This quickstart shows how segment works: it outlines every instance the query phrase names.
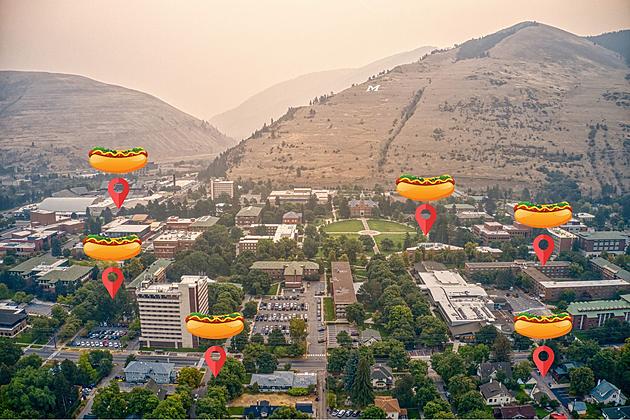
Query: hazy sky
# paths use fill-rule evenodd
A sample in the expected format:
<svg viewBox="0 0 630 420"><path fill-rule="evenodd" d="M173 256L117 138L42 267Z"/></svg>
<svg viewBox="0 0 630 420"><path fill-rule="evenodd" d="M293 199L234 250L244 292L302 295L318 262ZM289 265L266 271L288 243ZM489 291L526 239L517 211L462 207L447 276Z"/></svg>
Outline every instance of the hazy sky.
<svg viewBox="0 0 630 420"><path fill-rule="evenodd" d="M493 32L524 20L535 20L581 35L593 34L630 27L630 0L297 0L171 0L0 0L0 69L35 70L78 74L150 93L191 114L205 119L237 105L248 97L273 84L308 72L345 67L356 67L395 53L427 45L444 47Z"/></svg>

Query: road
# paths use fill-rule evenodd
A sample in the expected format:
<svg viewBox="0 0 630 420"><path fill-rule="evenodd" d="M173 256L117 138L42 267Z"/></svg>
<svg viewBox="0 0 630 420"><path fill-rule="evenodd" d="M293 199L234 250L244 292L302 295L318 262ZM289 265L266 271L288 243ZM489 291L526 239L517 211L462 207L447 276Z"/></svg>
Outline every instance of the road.
<svg viewBox="0 0 630 420"><path fill-rule="evenodd" d="M557 412L563 413L570 419L570 415L566 409L551 390L549 384L551 384L553 380L550 374L546 375L547 380L551 382L548 383L542 378L536 369L532 369L532 376L537 382L537 388L541 391L545 393L551 400L555 400L559 402L559 406L554 410Z"/></svg>

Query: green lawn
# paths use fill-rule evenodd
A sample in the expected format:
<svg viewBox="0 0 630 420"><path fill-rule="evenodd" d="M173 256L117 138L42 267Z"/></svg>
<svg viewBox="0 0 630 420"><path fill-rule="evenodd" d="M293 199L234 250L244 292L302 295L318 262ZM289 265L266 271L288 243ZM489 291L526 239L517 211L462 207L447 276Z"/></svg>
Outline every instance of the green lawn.
<svg viewBox="0 0 630 420"><path fill-rule="evenodd" d="M360 220L351 219L332 223L323 227L323 230L328 233L343 232L357 232L363 229L363 225Z"/></svg>
<svg viewBox="0 0 630 420"><path fill-rule="evenodd" d="M324 320L327 321L333 321L336 319L336 315L334 305L333 298L331 297L324 297Z"/></svg>
<svg viewBox="0 0 630 420"><path fill-rule="evenodd" d="M278 288L279 290L280 283L274 283L270 288L268 293L266 294L271 295L276 295L278 292Z"/></svg>
<svg viewBox="0 0 630 420"><path fill-rule="evenodd" d="M382 232L415 232L415 229L407 225L396 222L386 220L376 219L371 219L367 221L369 228Z"/></svg>
<svg viewBox="0 0 630 420"><path fill-rule="evenodd" d="M396 234L381 234L374 237L381 253L385 254L389 254L395 252L399 252L402 250L402 246L404 242L404 235ZM382 248L382 241L386 238L390 239L394 244L394 248L388 252Z"/></svg>
<svg viewBox="0 0 630 420"><path fill-rule="evenodd" d="M243 415L245 407L235 406L231 406L233 407L227 407L229 415Z"/></svg>

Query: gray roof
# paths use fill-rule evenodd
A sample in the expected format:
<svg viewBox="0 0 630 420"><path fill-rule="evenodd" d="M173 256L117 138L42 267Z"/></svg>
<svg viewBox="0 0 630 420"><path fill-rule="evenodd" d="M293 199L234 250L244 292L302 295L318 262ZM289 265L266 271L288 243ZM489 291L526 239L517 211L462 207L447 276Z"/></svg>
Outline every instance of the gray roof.
<svg viewBox="0 0 630 420"><path fill-rule="evenodd" d="M390 368L382 364L377 364L372 367L371 372L371 380L381 380L387 383L393 383L393 376L392 372Z"/></svg>
<svg viewBox="0 0 630 420"><path fill-rule="evenodd" d="M46 198L38 205L38 209L59 212L67 212L85 213L87 208L100 198L92 195L87 197L52 197Z"/></svg>
<svg viewBox="0 0 630 420"><path fill-rule="evenodd" d="M497 381L491 381L480 386L479 389L485 399L487 399L499 395L510 395L509 391L501 382Z"/></svg>
<svg viewBox="0 0 630 420"><path fill-rule="evenodd" d="M594 399L601 403L607 400L611 395L620 389L606 380L602 380L591 390L590 394Z"/></svg>
<svg viewBox="0 0 630 420"><path fill-rule="evenodd" d="M377 207L378 205L379 204L374 201L369 199L365 200L363 199L359 200L353 199L348 202L348 207L353 207L357 206L361 204L365 205L369 207Z"/></svg>
<svg viewBox="0 0 630 420"><path fill-rule="evenodd" d="M244 216L255 217L259 216L262 211L262 207L252 206L247 206L249 207L244 207L240 209L238 213L237 212L236 217L240 217Z"/></svg>
<svg viewBox="0 0 630 420"><path fill-rule="evenodd" d="M379 331L378 330L370 329L369 328L360 332L361 340L363 342L365 342L373 338L379 341L381 340L381 335Z"/></svg>
<svg viewBox="0 0 630 420"><path fill-rule="evenodd" d="M64 267L60 269L52 270L47 273L39 278L41 280L45 280L51 283L55 283L58 281L78 281L83 277L87 275L93 270L94 270L94 266L73 265L69 267Z"/></svg>
<svg viewBox="0 0 630 420"><path fill-rule="evenodd" d="M503 371L508 379L512 376L511 365L509 362L486 362L480 364L479 368L480 378L487 378L491 376L495 372Z"/></svg>
<svg viewBox="0 0 630 420"><path fill-rule="evenodd" d="M127 287L133 288L137 288L141 282L143 280L147 277L151 277L155 275L155 274L159 269L168 267L169 265L173 263L173 260L160 258L155 261L132 281L131 281Z"/></svg>
<svg viewBox="0 0 630 420"><path fill-rule="evenodd" d="M295 374L293 371L275 371L270 374L253 374L250 382L250 386L257 382L260 387L271 387L290 388L301 387L306 388L310 385L315 385L317 380L316 374L306 373Z"/></svg>
<svg viewBox="0 0 630 420"><path fill-rule="evenodd" d="M615 420L630 419L630 405L626 405L628 406L623 406L606 408L602 409L602 413L606 419Z"/></svg>
<svg viewBox="0 0 630 420"><path fill-rule="evenodd" d="M209 216L203 216L198 218L192 223L191 223L190 227L196 227L203 228L210 227L214 225L218 222L219 218L219 217L212 216L208 215Z"/></svg>
<svg viewBox="0 0 630 420"><path fill-rule="evenodd" d="M2 307L0 310L0 327L11 328L19 323L23 320L27 318L27 314L24 309L19 309L16 307Z"/></svg>
<svg viewBox="0 0 630 420"><path fill-rule="evenodd" d="M622 232L616 231L598 231L594 232L580 232L576 234L585 239L596 240L627 240L629 236Z"/></svg>
<svg viewBox="0 0 630 420"><path fill-rule="evenodd" d="M174 363L145 362L143 361L131 361L124 369L124 373L130 373L147 374L151 372L162 374L166 374L170 375L174 370L175 366Z"/></svg>
<svg viewBox="0 0 630 420"><path fill-rule="evenodd" d="M300 218L302 217L302 213L291 211L287 212L283 215L283 218Z"/></svg>
<svg viewBox="0 0 630 420"><path fill-rule="evenodd" d="M589 261L592 264L600 268L600 269L604 269L613 272L616 277L630 282L630 272L614 264L603 258L599 257L596 257Z"/></svg>
<svg viewBox="0 0 630 420"><path fill-rule="evenodd" d="M51 265L56 262L63 259L44 254L46 255L35 257L23 262L12 268L8 271L22 273L28 273L32 271L36 267L42 264L45 265Z"/></svg>

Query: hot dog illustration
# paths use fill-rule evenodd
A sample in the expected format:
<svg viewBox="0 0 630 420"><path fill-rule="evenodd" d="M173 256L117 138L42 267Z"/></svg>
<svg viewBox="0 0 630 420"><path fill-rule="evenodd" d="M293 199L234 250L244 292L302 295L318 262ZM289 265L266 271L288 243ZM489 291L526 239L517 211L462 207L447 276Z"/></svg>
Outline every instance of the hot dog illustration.
<svg viewBox="0 0 630 420"><path fill-rule="evenodd" d="M433 201L448 197L454 192L455 186L455 180L449 175L444 175L436 177L428 178L417 177L409 174L402 174L396 181L397 186L396 189L400 195L415 201Z"/></svg>
<svg viewBox="0 0 630 420"><path fill-rule="evenodd" d="M109 173L129 173L145 166L148 159L148 153L144 148L138 147L126 150L116 150L100 147L96 147L89 152L89 162L92 167L98 170Z"/></svg>
<svg viewBox="0 0 630 420"><path fill-rule="evenodd" d="M141 252L141 241L139 237L134 235L118 238L111 238L100 235L88 235L83 241L83 250L86 255L97 260L110 261L120 261L132 258Z"/></svg>
<svg viewBox="0 0 630 420"><path fill-rule="evenodd" d="M550 228L559 226L564 224L571 220L572 216L572 206L567 202L562 202L550 204L537 204L529 202L519 202L514 208L514 217L516 221L525 225L536 228Z"/></svg>
<svg viewBox="0 0 630 420"><path fill-rule="evenodd" d="M548 339L560 337L569 333L572 328L572 316L567 313L561 313L550 315L535 315L527 313L520 313L515 316L514 321L514 327L516 332L524 336L535 339Z"/></svg>
<svg viewBox="0 0 630 420"><path fill-rule="evenodd" d="M186 328L191 334L201 338L212 339L225 339L238 334L244 330L244 319L242 314L237 312L235 313L220 315L208 315L195 312L190 314L185 318Z"/></svg>

